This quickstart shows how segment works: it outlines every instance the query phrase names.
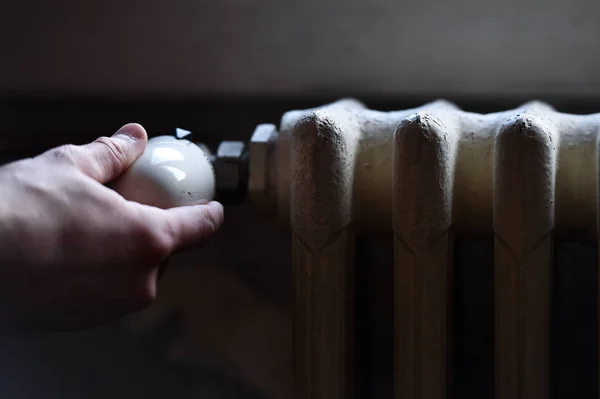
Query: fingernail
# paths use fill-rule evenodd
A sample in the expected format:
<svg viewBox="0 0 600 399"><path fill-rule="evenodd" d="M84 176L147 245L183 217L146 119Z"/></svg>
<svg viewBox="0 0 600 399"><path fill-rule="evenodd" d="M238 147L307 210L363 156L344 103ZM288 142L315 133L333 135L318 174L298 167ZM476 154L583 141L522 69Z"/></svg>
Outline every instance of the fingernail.
<svg viewBox="0 0 600 399"><path fill-rule="evenodd" d="M137 139L129 133L129 131L123 127L124 128L119 129L116 133L113 134L113 138L130 140L131 141L137 141Z"/></svg>
<svg viewBox="0 0 600 399"><path fill-rule="evenodd" d="M119 138L124 138L135 142L145 137L145 130L141 125L133 123L125 125L118 130L112 137Z"/></svg>

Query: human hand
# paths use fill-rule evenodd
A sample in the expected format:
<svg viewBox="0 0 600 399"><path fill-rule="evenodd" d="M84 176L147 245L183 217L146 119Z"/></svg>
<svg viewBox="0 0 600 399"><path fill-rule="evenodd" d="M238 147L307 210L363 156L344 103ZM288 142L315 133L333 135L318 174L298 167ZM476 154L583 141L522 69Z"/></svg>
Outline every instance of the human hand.
<svg viewBox="0 0 600 399"><path fill-rule="evenodd" d="M113 321L128 313L140 310L152 303L155 297L158 265L175 251L196 247L213 235L223 221L223 207L218 203L180 207L164 210L128 201L104 185L121 175L144 151L148 136L141 125L127 124L111 137L102 137L92 143L81 146L68 145L53 149L37 157L11 163L0 168L0 311L0 322L7 327L58 329L73 329L93 327Z"/></svg>

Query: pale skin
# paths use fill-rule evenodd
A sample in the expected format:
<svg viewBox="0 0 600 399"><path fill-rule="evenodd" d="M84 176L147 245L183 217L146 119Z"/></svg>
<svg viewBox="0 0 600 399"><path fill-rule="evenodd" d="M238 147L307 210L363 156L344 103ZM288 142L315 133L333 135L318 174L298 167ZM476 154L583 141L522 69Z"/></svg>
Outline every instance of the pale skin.
<svg viewBox="0 0 600 399"><path fill-rule="evenodd" d="M102 137L87 145L58 147L36 157L19 161L0 167L0 322L4 328L69 330L93 327L113 322L125 315L145 308L155 300L159 265L175 252L200 246L215 233L223 221L223 207L216 202L163 210L128 201L106 186L125 171L143 152L147 143L147 133L139 124L127 124L111 137Z"/></svg>

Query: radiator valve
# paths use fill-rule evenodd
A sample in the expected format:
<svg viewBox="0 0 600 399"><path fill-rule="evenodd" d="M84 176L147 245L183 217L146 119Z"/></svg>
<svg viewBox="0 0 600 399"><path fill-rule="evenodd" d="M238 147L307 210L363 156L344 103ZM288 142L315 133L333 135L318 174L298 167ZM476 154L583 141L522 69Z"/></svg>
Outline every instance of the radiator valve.
<svg viewBox="0 0 600 399"><path fill-rule="evenodd" d="M216 177L210 155L203 147L195 144L188 140L165 135L150 139L144 152L132 165L126 172L109 186L128 200L148 205L164 208L194 204L199 202L212 200L216 193Z"/></svg>
<svg viewBox="0 0 600 399"><path fill-rule="evenodd" d="M247 146L241 141L222 141L214 155L204 144L191 142L189 133L183 139L178 128L176 136L158 136L150 139L144 152L124 174L110 185L126 199L163 208L186 205L215 199L226 204L238 204L246 200L248 189L248 155Z"/></svg>

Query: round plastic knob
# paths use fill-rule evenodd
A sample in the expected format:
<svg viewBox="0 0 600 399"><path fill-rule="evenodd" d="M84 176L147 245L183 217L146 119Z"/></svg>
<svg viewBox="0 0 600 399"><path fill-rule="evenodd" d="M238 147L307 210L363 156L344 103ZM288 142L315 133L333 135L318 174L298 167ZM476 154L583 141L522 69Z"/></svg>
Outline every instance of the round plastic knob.
<svg viewBox="0 0 600 399"><path fill-rule="evenodd" d="M150 139L144 152L125 173L112 184L112 188L126 199L148 205L159 207L163 209L207 202L214 198L216 184L215 173L211 162L207 154L197 145L190 141L169 136L160 136Z"/></svg>

